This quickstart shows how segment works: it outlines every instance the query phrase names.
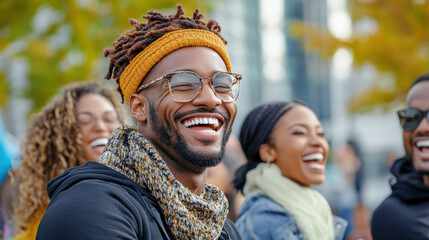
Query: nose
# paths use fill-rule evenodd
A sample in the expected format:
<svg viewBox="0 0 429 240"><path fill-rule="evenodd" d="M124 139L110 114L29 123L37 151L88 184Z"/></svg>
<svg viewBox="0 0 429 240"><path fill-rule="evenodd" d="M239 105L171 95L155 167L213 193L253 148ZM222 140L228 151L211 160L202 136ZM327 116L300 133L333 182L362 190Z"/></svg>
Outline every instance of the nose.
<svg viewBox="0 0 429 240"><path fill-rule="evenodd" d="M221 104L222 104L222 102L217 96L213 90L210 85L209 80L205 80L207 81L202 80L202 84L203 84L200 92L198 95L192 102L195 105L201 106L205 106L208 109L212 109Z"/></svg>
<svg viewBox="0 0 429 240"><path fill-rule="evenodd" d="M103 119L99 118L97 118L93 126L94 131L100 132L107 131L108 131L109 128L108 127L106 123Z"/></svg>
<svg viewBox="0 0 429 240"><path fill-rule="evenodd" d="M313 146L318 147L323 146L325 141L326 141L325 137L320 135L316 132L312 134L311 135L310 140L310 144Z"/></svg>

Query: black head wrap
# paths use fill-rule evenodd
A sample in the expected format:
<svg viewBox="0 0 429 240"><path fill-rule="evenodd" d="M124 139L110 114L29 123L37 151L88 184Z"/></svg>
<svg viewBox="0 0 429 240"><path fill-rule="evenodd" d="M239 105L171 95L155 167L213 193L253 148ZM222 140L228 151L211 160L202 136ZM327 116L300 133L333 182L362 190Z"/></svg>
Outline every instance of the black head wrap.
<svg viewBox="0 0 429 240"><path fill-rule="evenodd" d="M273 127L282 116L293 107L297 105L306 105L297 101L292 102L277 102L264 104L256 108L249 113L244 121L240 132L239 139L248 162L237 170L235 176L233 183L236 189L242 191L246 180L246 176L247 172L255 168L262 161L259 154L259 149L262 144L269 142L269 137Z"/></svg>

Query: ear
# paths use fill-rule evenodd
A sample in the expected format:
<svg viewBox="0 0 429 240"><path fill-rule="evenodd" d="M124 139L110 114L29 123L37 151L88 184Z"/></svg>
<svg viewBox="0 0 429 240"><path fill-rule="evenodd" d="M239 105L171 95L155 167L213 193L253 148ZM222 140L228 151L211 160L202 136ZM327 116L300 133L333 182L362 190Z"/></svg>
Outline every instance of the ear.
<svg viewBox="0 0 429 240"><path fill-rule="evenodd" d="M276 151L273 147L268 144L261 144L259 148L259 152L261 160L265 162L271 162L271 163L275 161L276 157Z"/></svg>
<svg viewBox="0 0 429 240"><path fill-rule="evenodd" d="M129 105L130 113L133 118L134 119L139 122L146 122L148 117L148 111L147 106L148 108L148 102L146 97L141 94L133 94L130 96Z"/></svg>

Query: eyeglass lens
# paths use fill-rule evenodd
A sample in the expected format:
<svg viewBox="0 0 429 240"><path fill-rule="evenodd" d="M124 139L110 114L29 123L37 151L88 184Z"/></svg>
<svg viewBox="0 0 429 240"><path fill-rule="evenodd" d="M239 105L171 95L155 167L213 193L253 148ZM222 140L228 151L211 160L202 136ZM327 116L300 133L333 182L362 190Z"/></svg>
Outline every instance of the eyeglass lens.
<svg viewBox="0 0 429 240"><path fill-rule="evenodd" d="M415 130L425 116L425 115L429 122L429 110L425 111L421 111L416 109L406 109L404 110L398 111L398 114L400 121L403 130L408 131Z"/></svg>
<svg viewBox="0 0 429 240"><path fill-rule="evenodd" d="M193 73L185 72L175 73L175 74L171 76L170 83L171 93L174 99L181 101L188 101L193 99L199 94L202 84L199 77ZM235 100L238 94L238 82L236 78L231 74L225 73L216 73L212 78L212 87L215 93L221 100L226 101L231 101Z"/></svg>

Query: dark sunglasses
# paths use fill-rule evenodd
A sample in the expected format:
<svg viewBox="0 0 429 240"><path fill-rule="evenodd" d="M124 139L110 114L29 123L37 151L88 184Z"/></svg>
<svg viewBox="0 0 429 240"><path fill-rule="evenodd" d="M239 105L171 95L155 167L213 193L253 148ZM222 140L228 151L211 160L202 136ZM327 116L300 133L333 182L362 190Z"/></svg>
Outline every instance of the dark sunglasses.
<svg viewBox="0 0 429 240"><path fill-rule="evenodd" d="M423 111L416 109L410 108L408 109L400 110L397 112L400 122L401 126L404 131L411 131L416 129L424 117L425 117L425 115L429 122L429 110Z"/></svg>

